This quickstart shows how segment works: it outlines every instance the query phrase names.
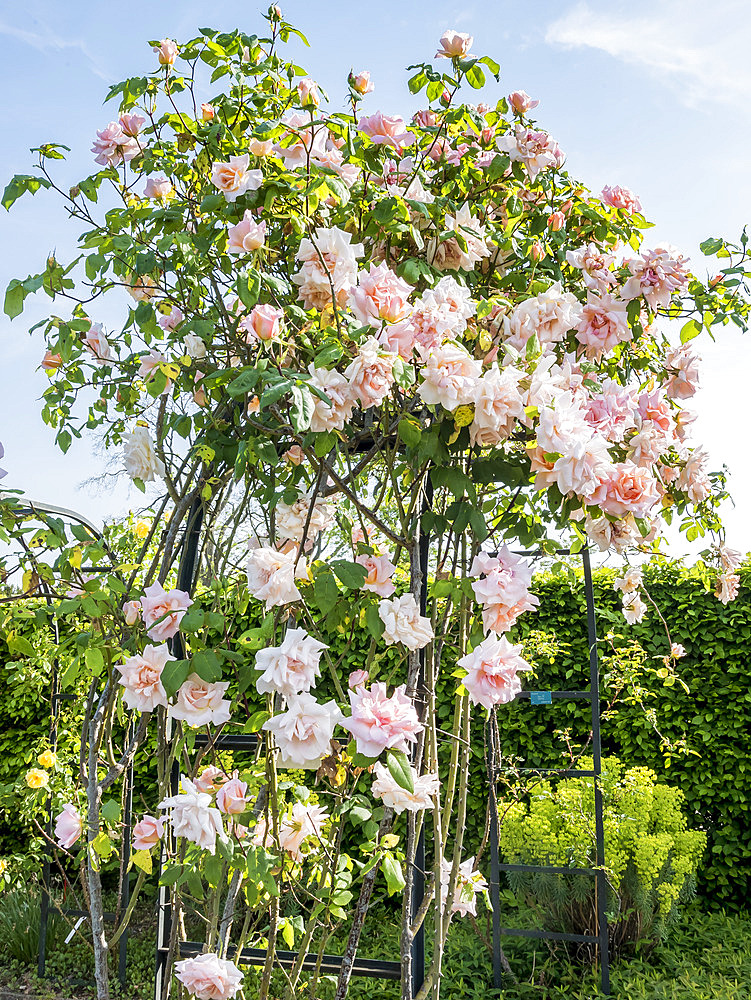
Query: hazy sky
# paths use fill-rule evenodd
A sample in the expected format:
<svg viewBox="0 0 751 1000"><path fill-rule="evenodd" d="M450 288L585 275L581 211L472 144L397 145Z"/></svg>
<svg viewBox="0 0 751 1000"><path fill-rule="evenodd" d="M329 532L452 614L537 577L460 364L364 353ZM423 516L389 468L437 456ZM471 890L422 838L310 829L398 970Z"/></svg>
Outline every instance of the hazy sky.
<svg viewBox="0 0 751 1000"><path fill-rule="evenodd" d="M501 63L501 82L485 89L483 101L520 88L540 99L539 120L567 152L569 170L596 192L606 183L632 187L656 227L647 233L647 243L665 239L688 253L699 276L707 270L697 244L710 234L736 239L751 215L748 175L751 158L751 8L746 0L657 0L622 3L517 0L466 2L386 0L371 4L290 0L282 5L285 15L309 37L311 49L295 42L291 54L337 100L344 92L348 69L370 69L376 88L364 108L408 115L418 106L406 88L406 65L433 57L439 34L452 27L475 35L474 53L491 55ZM155 58L145 41L167 36L184 40L203 26L263 33L262 7L216 0L210 3L187 0L132 0L126 5L87 1L27 0L22 4L0 0L0 77L5 98L0 105L0 184L31 167L29 148L47 141L63 142L73 150L57 170L63 189L95 170L89 150L94 132L115 116L115 104L102 105L109 84L153 69ZM25 332L34 321L67 307L42 295L27 299L27 311L13 322L0 318L5 359L0 406L0 439L5 447L5 485L24 489L34 498L74 507L98 521L138 506L141 496L124 482L95 489L80 484L101 471L104 459L88 441L75 443L66 457L55 451L52 432L40 421L38 400L48 379L37 367L43 352L41 340ZM697 341L704 363L696 437L706 445L715 468L728 464L736 507L725 512L730 545L751 550L751 524L744 499L751 494L746 402L751 364L751 337L727 328L716 341ZM55 196L43 191L0 213L0 285L40 270L51 249L62 262L73 255L76 232ZM125 306L117 301L94 316L115 327L123 321Z"/></svg>

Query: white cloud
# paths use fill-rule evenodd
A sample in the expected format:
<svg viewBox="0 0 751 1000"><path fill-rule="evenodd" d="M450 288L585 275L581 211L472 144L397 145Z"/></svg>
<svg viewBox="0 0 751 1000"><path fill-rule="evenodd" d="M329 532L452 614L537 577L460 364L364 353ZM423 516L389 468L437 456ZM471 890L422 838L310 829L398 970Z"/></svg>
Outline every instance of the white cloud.
<svg viewBox="0 0 751 1000"><path fill-rule="evenodd" d="M545 38L546 43L563 47L597 49L660 78L678 92L683 102L690 107L710 107L718 101L733 106L746 115L751 97L751 66L747 57L751 42L751 10L746 0L716 0L712 4L701 0L663 0L659 2L629 4L627 8L593 6L581 1L547 27Z"/></svg>
<svg viewBox="0 0 751 1000"><path fill-rule="evenodd" d="M11 25L0 20L0 35L14 39L33 48L37 51L44 53L49 52L62 52L69 49L79 50L86 60L92 73L106 82L112 82L112 78L100 68L95 58L89 51L83 40L77 39L70 40L58 36L45 25L44 34Z"/></svg>

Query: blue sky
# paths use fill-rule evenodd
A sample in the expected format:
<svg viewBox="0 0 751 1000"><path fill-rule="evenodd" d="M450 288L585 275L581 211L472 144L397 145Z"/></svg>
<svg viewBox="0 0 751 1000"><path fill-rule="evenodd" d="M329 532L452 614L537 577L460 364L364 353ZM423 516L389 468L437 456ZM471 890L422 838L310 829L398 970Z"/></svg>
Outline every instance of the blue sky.
<svg viewBox="0 0 751 1000"><path fill-rule="evenodd" d="M418 107L406 88L406 65L432 58L440 34L449 27L474 34L476 54L490 54L501 63L501 84L487 88L488 100L520 88L540 99L539 120L567 152L569 169L596 192L607 182L633 188L656 226L647 238L668 240L690 255L699 274L706 270L697 244L710 234L736 238L751 216L749 183L751 95L751 8L746 0L657 0L620 3L521 0L430 3L388 0L370 4L287 0L283 13L310 38L311 50L295 42L292 55L328 91L334 104L343 95L348 69L370 69L376 87L365 108L406 115ZM192 36L200 25L262 33L261 6L216 0L211 3L131 0L127 5L83 1L27 0L22 4L0 3L0 76L5 99L0 105L0 183L31 166L29 147L48 141L65 142L73 151L57 172L64 189L94 169L89 149L94 132L114 116L114 105L101 106L109 84L152 69L155 59L145 41L151 38ZM41 297L17 320L0 319L5 361L0 404L0 437L5 447L6 485L24 489L33 497L71 506L100 521L138 506L141 497L126 485L80 486L117 458L96 453L96 444L79 442L61 457L39 415L38 401L47 377L37 370L42 342L25 333L32 322L63 306ZM715 344L702 340L703 387L697 399L697 438L706 443L714 468L727 463L738 506L727 511L730 544L751 550L751 522L740 499L751 494L745 401L751 364L751 337L728 331ZM41 191L0 216L0 285L39 270L51 249L62 261L73 254L75 231L55 197ZM113 302L97 318L114 326L122 322L124 305Z"/></svg>

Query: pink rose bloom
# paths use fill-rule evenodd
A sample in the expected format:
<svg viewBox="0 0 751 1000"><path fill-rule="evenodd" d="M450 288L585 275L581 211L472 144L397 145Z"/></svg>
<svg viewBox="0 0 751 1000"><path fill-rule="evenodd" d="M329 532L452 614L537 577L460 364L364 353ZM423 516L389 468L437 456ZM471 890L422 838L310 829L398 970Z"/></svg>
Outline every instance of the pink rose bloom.
<svg viewBox="0 0 751 1000"><path fill-rule="evenodd" d="M353 244L351 234L336 227L326 229L319 227L310 238L302 238L295 258L302 264L300 270L293 275L292 281L300 287L298 296L304 303L305 308L322 310L332 302L332 289L337 302L341 306L346 305L350 291L357 282L357 258L364 256L364 244Z"/></svg>
<svg viewBox="0 0 751 1000"><path fill-rule="evenodd" d="M194 780L193 784L198 791L206 793L212 793L218 790L224 782L228 780L227 776L222 769L213 765L207 765Z"/></svg>
<svg viewBox="0 0 751 1000"><path fill-rule="evenodd" d="M201 116L203 121L212 121L215 117L216 113L215 109L212 104L206 103L201 103Z"/></svg>
<svg viewBox="0 0 751 1000"><path fill-rule="evenodd" d="M243 974L231 961L221 958L215 954L202 954L175 963L175 976L185 987L188 993L200 1000L232 1000L237 994L242 984Z"/></svg>
<svg viewBox="0 0 751 1000"><path fill-rule="evenodd" d="M229 227L227 249L227 253L248 253L256 250L264 245L266 236L266 221L256 222L251 210L246 210L242 220L234 226Z"/></svg>
<svg viewBox="0 0 751 1000"><path fill-rule="evenodd" d="M125 618L126 624L132 626L139 620L141 612L141 602L136 600L132 600L124 603L122 610Z"/></svg>
<svg viewBox="0 0 751 1000"><path fill-rule="evenodd" d="M634 426L634 398L631 390L608 378L600 382L601 392L592 394L583 417L593 430L612 442L621 441L628 429Z"/></svg>
<svg viewBox="0 0 751 1000"><path fill-rule="evenodd" d="M671 399L684 399L692 397L695 393L699 385L699 367L700 359L691 349L689 345L685 344L667 351L665 357L665 366L670 376L665 384L666 395Z"/></svg>
<svg viewBox="0 0 751 1000"><path fill-rule="evenodd" d="M522 352L525 348L528 341L535 333L544 351L546 346L562 341L568 331L577 327L582 315L582 307L575 295L569 292L564 292L560 282L556 282L543 292L520 303L515 307L510 319L510 335L506 341L516 350Z"/></svg>
<svg viewBox="0 0 751 1000"><path fill-rule="evenodd" d="M178 691L176 704L169 707L168 712L169 717L185 721L192 729L213 723L216 727L230 721L231 702L223 698L230 682L206 682L196 673L189 675Z"/></svg>
<svg viewBox="0 0 751 1000"><path fill-rule="evenodd" d="M524 90L511 92L508 96L508 102L513 112L518 115L522 115L527 112L539 106L539 100L533 100Z"/></svg>
<svg viewBox="0 0 751 1000"><path fill-rule="evenodd" d="M386 748L408 752L410 743L416 742L417 734L423 730L412 701L405 695L405 685L398 686L391 697L387 696L386 684L378 681L369 689L361 688L348 692L352 711L351 716L343 721L342 726L349 731L356 742L358 752L366 757L377 758Z"/></svg>
<svg viewBox="0 0 751 1000"><path fill-rule="evenodd" d="M633 333L627 320L627 303L607 293L598 296L590 292L586 303L581 310L581 316L576 333L576 338L585 349L586 356L590 359L597 359L610 352L620 343L632 339Z"/></svg>
<svg viewBox="0 0 751 1000"><path fill-rule="evenodd" d="M601 193L601 199L603 203L609 206L620 209L631 215L642 211L642 206L637 196L627 188L616 185L612 187L608 186L604 187Z"/></svg>
<svg viewBox="0 0 751 1000"><path fill-rule="evenodd" d="M689 274L687 266L689 260L677 251L672 252L663 246L643 253L640 257L626 262L632 275L621 289L621 297L626 300L631 300L643 295L652 310L668 306L674 293L680 291L688 284Z"/></svg>
<svg viewBox="0 0 751 1000"><path fill-rule="evenodd" d="M331 405L317 396L314 397L314 409L310 427L312 432L317 433L343 429L352 414L356 399L353 389L348 379L342 374L332 369L315 369L311 363L308 369L312 376L309 383L324 392L330 401Z"/></svg>
<svg viewBox="0 0 751 1000"><path fill-rule="evenodd" d="M279 827L279 843L282 849L288 852L298 863L304 859L302 848L303 842L314 837L320 844L322 840L323 825L329 819L329 815L324 808L313 804L297 801L292 807L290 814L284 817Z"/></svg>
<svg viewBox="0 0 751 1000"><path fill-rule="evenodd" d="M138 135L146 121L144 117L134 113L122 113L119 118L119 123L124 133L129 136L134 137Z"/></svg>
<svg viewBox="0 0 751 1000"><path fill-rule="evenodd" d="M378 613L385 627L382 639L388 645L400 643L412 651L423 648L433 639L434 635L430 619L421 615L413 594L409 593L396 598L380 600L378 608Z"/></svg>
<svg viewBox="0 0 751 1000"><path fill-rule="evenodd" d="M184 319L184 315L178 306L172 306L169 314L160 314L158 318L159 325L165 330L170 331L175 329Z"/></svg>
<svg viewBox="0 0 751 1000"><path fill-rule="evenodd" d="M393 369L398 355L383 352L378 342L373 336L361 344L357 355L344 372L349 384L351 395L360 402L363 409L367 409L381 402L390 392L395 380Z"/></svg>
<svg viewBox="0 0 751 1000"><path fill-rule="evenodd" d="M474 558L469 574L476 579L472 586L476 600L483 606L483 622L485 629L499 633L507 631L524 611L535 610L539 605L539 599L528 592L532 577L532 567L520 557L514 556L505 544L496 557L482 552Z"/></svg>
<svg viewBox="0 0 751 1000"><path fill-rule="evenodd" d="M677 660L686 656L686 651L685 647L681 644L677 643L671 643L670 657Z"/></svg>
<svg viewBox="0 0 751 1000"><path fill-rule="evenodd" d="M386 555L357 555L355 561L364 567L368 574L362 588L371 591L385 598L393 595L395 588L391 578L396 569Z"/></svg>
<svg viewBox="0 0 751 1000"><path fill-rule="evenodd" d="M165 66L173 66L177 55L178 49L177 43L173 39L164 38L158 45L154 47L154 52L157 53L159 64Z"/></svg>
<svg viewBox="0 0 751 1000"><path fill-rule="evenodd" d="M379 761L374 766L375 779L372 784L371 791L374 796L380 798L384 804L398 814L405 811L416 812L433 807L433 798L437 795L439 787L439 777L437 773L418 775L415 767L409 766L413 781L414 791L410 792L402 787L395 781L388 768Z"/></svg>
<svg viewBox="0 0 751 1000"><path fill-rule="evenodd" d="M476 917L477 896L488 889L488 884L480 872L475 869L475 857L471 857L459 865L457 876L457 881L451 911L463 916L470 914ZM445 910L453 864L442 857L440 870L441 892L441 907Z"/></svg>
<svg viewBox="0 0 751 1000"><path fill-rule="evenodd" d="M320 95L317 83L312 79L307 77L300 80L297 85L297 90L300 102L303 107L318 107L320 104Z"/></svg>
<svg viewBox="0 0 751 1000"><path fill-rule="evenodd" d="M219 810L211 805L211 796L207 793L199 791L189 779L181 777L181 791L177 795L166 798L158 804L160 809L169 810L169 818L174 835L185 839L196 844L210 853L215 854L217 837L225 844L227 840Z"/></svg>
<svg viewBox="0 0 751 1000"><path fill-rule="evenodd" d="M740 582L740 575L730 572L726 572L718 576L714 596L725 605L735 600L738 594Z"/></svg>
<svg viewBox="0 0 751 1000"><path fill-rule="evenodd" d="M609 288L617 279L611 268L615 261L614 255L603 252L595 243L591 243L584 247L566 252L566 261L571 267L581 271L583 280L586 286L593 291L602 293L607 292Z"/></svg>
<svg viewBox="0 0 751 1000"><path fill-rule="evenodd" d="M280 646L263 649L256 654L255 667L262 672L255 685L260 694L278 692L286 699L292 696L311 689L320 675L320 659L322 651L328 648L325 644L309 635L303 628L288 628Z"/></svg>
<svg viewBox="0 0 751 1000"><path fill-rule="evenodd" d="M143 378L147 381L152 377L155 371L159 369L160 365L169 363L167 356L153 348L149 353L141 357L139 368L137 373L139 377ZM171 384L171 380L167 378L164 392L168 389Z"/></svg>
<svg viewBox="0 0 751 1000"><path fill-rule="evenodd" d="M622 600L622 612L625 619L628 624L634 624L642 621L647 610L646 606L639 595L638 591L633 591L623 595Z"/></svg>
<svg viewBox="0 0 751 1000"><path fill-rule="evenodd" d="M267 156L271 153L274 144L272 140L261 140L254 138L250 138L248 142L248 149L254 156L263 157Z"/></svg>
<svg viewBox="0 0 751 1000"><path fill-rule="evenodd" d="M524 373L510 366L501 369L494 365L490 370L481 376L476 386L474 419L470 427L470 443L488 447L495 447L510 436L518 420L524 416L524 400L519 385Z"/></svg>
<svg viewBox="0 0 751 1000"><path fill-rule="evenodd" d="M101 364L114 359L112 351L107 339L102 325L98 323L92 323L86 332L83 340L84 346L91 354L97 362Z"/></svg>
<svg viewBox="0 0 751 1000"><path fill-rule="evenodd" d="M374 91L374 85L370 79L370 72L366 70L356 74L350 73L348 80L350 87L359 95L363 96Z"/></svg>
<svg viewBox="0 0 751 1000"><path fill-rule="evenodd" d="M166 199L173 193L174 189L172 183L164 175L153 177L148 177L144 191L144 197L151 199Z"/></svg>
<svg viewBox="0 0 751 1000"><path fill-rule="evenodd" d="M443 57L448 58L463 58L468 55L474 40L472 36L466 33L457 32L453 30L447 30L441 37L439 41L440 47L436 53L435 58Z"/></svg>
<svg viewBox="0 0 751 1000"><path fill-rule="evenodd" d="M302 448L298 445L292 445L283 455L283 460L288 462L298 467L304 460L305 456Z"/></svg>
<svg viewBox="0 0 751 1000"><path fill-rule="evenodd" d="M54 832L58 845L66 850L70 849L80 837L83 831L83 825L81 816L77 808L70 803L66 803L56 818Z"/></svg>
<svg viewBox="0 0 751 1000"><path fill-rule="evenodd" d="M423 128L436 126L437 122L436 114L432 110L424 109L424 110L417 111L413 117L413 123Z"/></svg>
<svg viewBox="0 0 751 1000"><path fill-rule="evenodd" d="M418 394L425 403L442 406L451 412L461 405L468 405L475 399L482 370L481 362L471 357L465 349L453 343L447 343L430 352L421 373L423 379L418 388Z"/></svg>
<svg viewBox="0 0 751 1000"><path fill-rule="evenodd" d="M119 122L111 122L103 129L96 132L97 137L90 151L95 154L95 162L103 166L117 166L123 162L128 162L137 156L141 151L137 141L125 132Z"/></svg>
<svg viewBox="0 0 751 1000"><path fill-rule="evenodd" d="M163 641L175 635L179 629L180 622L189 607L194 603L187 592L175 589L166 591L160 583L155 583L144 590L144 596L141 602L143 620L150 638Z"/></svg>
<svg viewBox="0 0 751 1000"><path fill-rule="evenodd" d="M62 365L62 358L60 354L53 354L51 350L47 350L41 363L41 367L48 371L57 371Z"/></svg>
<svg viewBox="0 0 751 1000"><path fill-rule="evenodd" d="M231 778L222 785L216 795L216 805L222 813L233 815L239 815L247 809L247 783L239 779L239 773L235 769Z"/></svg>
<svg viewBox="0 0 751 1000"><path fill-rule="evenodd" d="M409 314L411 308L407 300L413 289L409 284L395 274L384 262L377 265L371 264L368 272L360 272L357 285L350 294L350 305L361 325L381 326L382 321L393 323L403 319Z"/></svg>
<svg viewBox="0 0 751 1000"><path fill-rule="evenodd" d="M164 826L163 819L154 817L147 814L133 827L133 849L136 851L149 850L159 843L164 831Z"/></svg>
<svg viewBox="0 0 751 1000"><path fill-rule="evenodd" d="M613 585L614 589L619 591L623 594L627 594L639 589L643 582L642 571L639 567L627 567L622 578L614 578Z"/></svg>
<svg viewBox="0 0 751 1000"><path fill-rule="evenodd" d="M127 707L143 712L152 712L158 706L167 707L167 696L161 681L161 675L166 663L173 660L167 645L164 643L158 646L147 645L142 653L125 659L123 664L116 664L115 668L122 674L118 681L124 688L123 700Z"/></svg>
<svg viewBox="0 0 751 1000"><path fill-rule="evenodd" d="M467 672L462 682L473 704L480 704L489 709L498 704L505 704L513 700L522 689L517 672L531 669L530 665L520 656L522 646L510 644L505 636L489 635L468 654L457 661L457 665Z"/></svg>
<svg viewBox="0 0 751 1000"><path fill-rule="evenodd" d="M243 319L238 329L242 329L246 336L246 340L250 344L260 341L278 340L281 332L281 322L284 317L283 311L269 304L259 304L254 307L248 316Z"/></svg>
<svg viewBox="0 0 751 1000"><path fill-rule="evenodd" d="M673 414L670 406L658 387L649 393L645 392L639 396L637 411L643 426L648 423L665 435L671 435L673 428Z"/></svg>
<svg viewBox="0 0 751 1000"><path fill-rule="evenodd" d="M616 464L612 474L604 483L605 495L601 500L595 500L605 513L619 517L631 513L636 517L644 517L659 499L656 483L652 475L647 469L638 467L633 462L628 461Z"/></svg>
<svg viewBox="0 0 751 1000"><path fill-rule="evenodd" d="M463 248L454 236L440 242L437 238L430 241L428 245L428 260L437 270L473 270L476 264L491 255L488 243L487 227L481 224L479 218L472 215L469 204L465 203L453 215L447 212L445 220L445 230L460 233L464 241Z"/></svg>
<svg viewBox="0 0 751 1000"><path fill-rule="evenodd" d="M211 182L217 189L223 193L227 202L234 203L238 197L250 190L257 190L263 182L263 172L259 169L249 169L249 154L244 154L240 156L231 156L228 162L215 162L212 167Z"/></svg>
<svg viewBox="0 0 751 1000"><path fill-rule="evenodd" d="M517 123L513 134L507 133L498 137L496 144L499 150L508 153L512 161L518 161L524 164L531 178L534 179L542 170L561 166L565 158L557 142L548 134L540 130L528 129Z"/></svg>
<svg viewBox="0 0 751 1000"><path fill-rule="evenodd" d="M273 717L265 722L262 728L273 735L274 742L280 753L279 763L282 768L319 769L322 759L330 754L330 743L337 725L343 724L341 711L334 700L320 705L310 693L305 692L288 698L286 711Z"/></svg>
<svg viewBox="0 0 751 1000"><path fill-rule="evenodd" d="M312 121L308 114L294 113L285 122L287 129L284 138L293 137L293 142L283 145L279 142L273 146L274 153L284 160L286 169L307 168L309 161L314 160L316 156L324 152L329 133L325 123Z"/></svg>
<svg viewBox="0 0 751 1000"><path fill-rule="evenodd" d="M369 674L368 670L358 669L351 672L348 679L348 688L351 690L355 690L368 684Z"/></svg>
<svg viewBox="0 0 751 1000"><path fill-rule="evenodd" d="M373 116L361 118L358 123L358 130L368 136L374 144L390 146L400 152L415 141L415 135L408 131L404 119L399 116L391 116L385 115L381 112L376 112Z"/></svg>
<svg viewBox="0 0 751 1000"><path fill-rule="evenodd" d="M267 611L276 606L281 606L301 599L301 595L296 585L296 580L307 579L307 566L304 555L296 562L297 557L295 552L282 552L269 547L258 547L250 551L246 564L249 591L256 599L265 601Z"/></svg>

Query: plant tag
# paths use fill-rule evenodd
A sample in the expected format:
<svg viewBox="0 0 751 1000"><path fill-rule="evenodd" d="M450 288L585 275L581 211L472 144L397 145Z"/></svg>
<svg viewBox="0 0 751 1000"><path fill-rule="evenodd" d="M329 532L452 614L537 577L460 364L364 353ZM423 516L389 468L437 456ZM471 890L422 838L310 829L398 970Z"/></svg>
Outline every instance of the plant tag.
<svg viewBox="0 0 751 1000"><path fill-rule="evenodd" d="M530 691L530 700L532 705L548 705L552 704L552 691Z"/></svg>

